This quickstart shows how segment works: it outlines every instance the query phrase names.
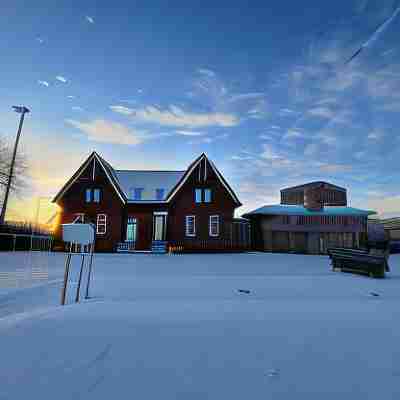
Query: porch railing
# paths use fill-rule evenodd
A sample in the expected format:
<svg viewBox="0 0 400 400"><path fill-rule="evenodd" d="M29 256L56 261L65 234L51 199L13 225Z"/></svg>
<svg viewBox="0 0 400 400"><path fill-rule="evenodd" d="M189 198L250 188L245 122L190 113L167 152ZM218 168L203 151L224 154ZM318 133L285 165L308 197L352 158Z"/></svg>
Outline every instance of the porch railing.
<svg viewBox="0 0 400 400"><path fill-rule="evenodd" d="M118 243L117 248L117 252L125 252L134 251L136 247L136 242L134 241L124 241L126 242L122 242Z"/></svg>

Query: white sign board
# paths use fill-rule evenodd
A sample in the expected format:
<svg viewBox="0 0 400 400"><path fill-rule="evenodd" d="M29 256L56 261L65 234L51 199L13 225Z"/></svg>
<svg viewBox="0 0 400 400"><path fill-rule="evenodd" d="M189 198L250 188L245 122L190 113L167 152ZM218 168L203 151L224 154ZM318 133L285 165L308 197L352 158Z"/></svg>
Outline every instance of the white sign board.
<svg viewBox="0 0 400 400"><path fill-rule="evenodd" d="M71 242L83 245L87 245L95 242L95 228L93 224L85 224L77 223L73 224L71 223L69 224L62 224L62 237L64 242Z"/></svg>

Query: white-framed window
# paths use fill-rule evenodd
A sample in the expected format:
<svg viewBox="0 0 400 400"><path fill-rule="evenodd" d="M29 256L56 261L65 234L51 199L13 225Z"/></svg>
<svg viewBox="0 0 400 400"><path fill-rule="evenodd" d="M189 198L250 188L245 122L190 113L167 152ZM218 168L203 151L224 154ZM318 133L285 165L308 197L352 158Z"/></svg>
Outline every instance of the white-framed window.
<svg viewBox="0 0 400 400"><path fill-rule="evenodd" d="M209 235L213 237L215 237L219 236L219 215L211 215L209 218Z"/></svg>
<svg viewBox="0 0 400 400"><path fill-rule="evenodd" d="M92 189L86 189L85 194L85 201L86 203L90 203L92 200Z"/></svg>
<svg viewBox="0 0 400 400"><path fill-rule="evenodd" d="M96 188L97 189L93 189L93 202L98 203L100 203L100 189Z"/></svg>
<svg viewBox="0 0 400 400"><path fill-rule="evenodd" d="M102 235L100 234L105 234L107 229L107 215L105 214L98 214L97 216L96 229L96 233Z"/></svg>
<svg viewBox="0 0 400 400"><path fill-rule="evenodd" d="M196 225L195 221L196 219L194 215L187 215L185 219L185 232L186 236L189 236L194 237L196 234Z"/></svg>
<svg viewBox="0 0 400 400"><path fill-rule="evenodd" d="M195 203L202 203L202 189L198 188L196 188L195 191Z"/></svg>
<svg viewBox="0 0 400 400"><path fill-rule="evenodd" d="M204 202L206 203L210 203L212 200L212 196L211 189L204 189Z"/></svg>

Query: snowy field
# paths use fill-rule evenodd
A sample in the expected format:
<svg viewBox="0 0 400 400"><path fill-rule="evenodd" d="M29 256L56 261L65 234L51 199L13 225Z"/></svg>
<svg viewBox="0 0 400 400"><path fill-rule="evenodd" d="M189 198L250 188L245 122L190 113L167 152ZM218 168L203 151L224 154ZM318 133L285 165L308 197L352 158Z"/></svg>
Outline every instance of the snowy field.
<svg viewBox="0 0 400 400"><path fill-rule="evenodd" d="M64 255L47 253L0 253L0 398L9 400L29 398L52 399L219 399L399 399L400 393L400 255L391 256L391 272L386 280L376 280L365 277L331 272L328 257L271 254L203 255L95 255L91 299L73 304L79 259L74 260L67 306L59 307Z"/></svg>

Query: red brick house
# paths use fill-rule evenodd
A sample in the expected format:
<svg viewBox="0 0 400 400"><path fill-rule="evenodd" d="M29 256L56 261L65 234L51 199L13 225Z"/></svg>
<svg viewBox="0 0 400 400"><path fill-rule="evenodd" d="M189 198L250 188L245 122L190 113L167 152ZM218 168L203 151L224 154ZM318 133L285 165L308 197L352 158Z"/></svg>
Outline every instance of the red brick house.
<svg viewBox="0 0 400 400"><path fill-rule="evenodd" d="M241 205L236 195L222 175L204 153L200 155L186 170L172 171L116 170L97 153L93 152L57 194L53 201L61 207L60 223L83 222L93 222L96 226L96 251L126 251L161 250L169 246L179 246L186 251L210 250L236 250L248 246L249 231L247 221L234 218L234 210Z"/></svg>

